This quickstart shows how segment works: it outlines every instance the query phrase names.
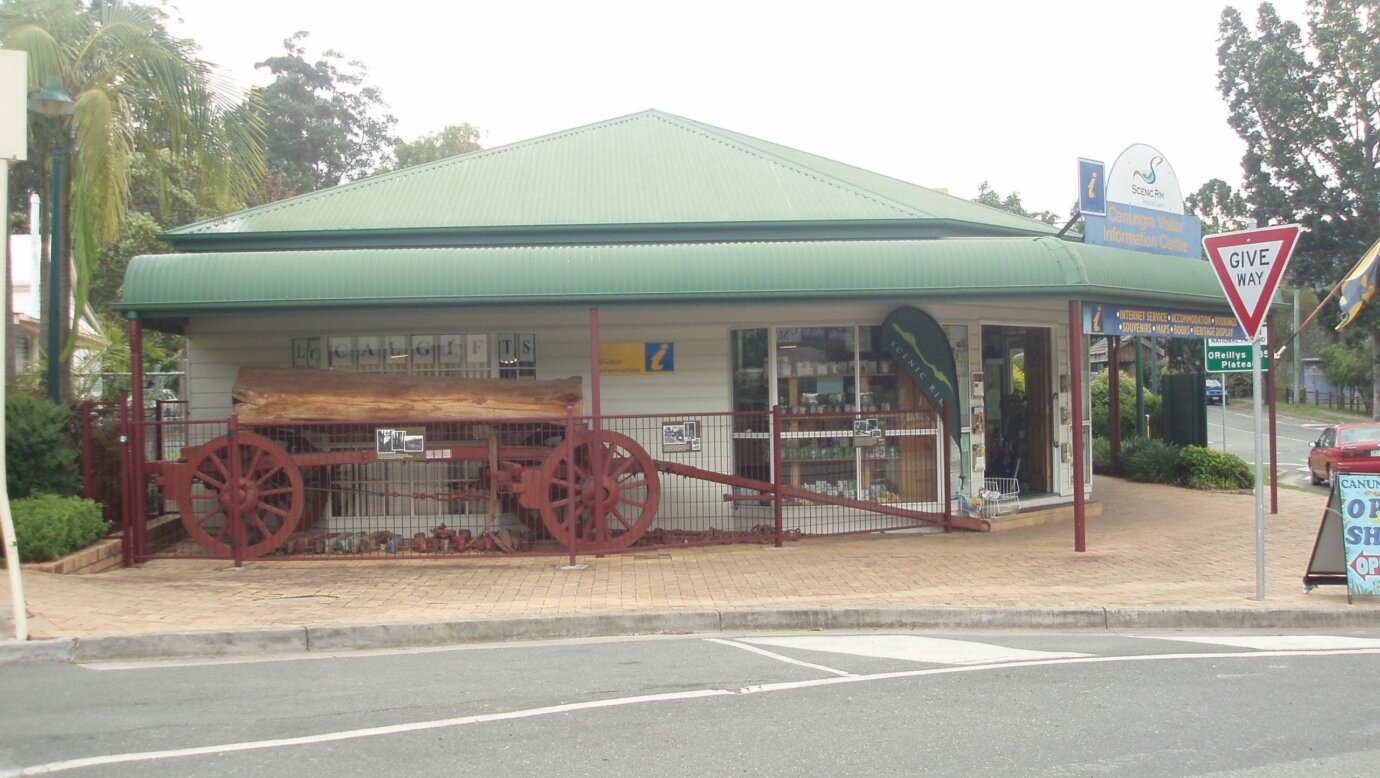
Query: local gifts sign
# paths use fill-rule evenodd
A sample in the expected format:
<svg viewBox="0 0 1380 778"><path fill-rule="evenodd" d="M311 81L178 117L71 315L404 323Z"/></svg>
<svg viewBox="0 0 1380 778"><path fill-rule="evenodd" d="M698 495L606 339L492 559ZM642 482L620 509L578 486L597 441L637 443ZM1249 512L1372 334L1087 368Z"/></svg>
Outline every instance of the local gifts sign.
<svg viewBox="0 0 1380 778"><path fill-rule="evenodd" d="M1341 510L1348 594L1352 596L1380 596L1380 475L1356 475L1336 474Z"/></svg>

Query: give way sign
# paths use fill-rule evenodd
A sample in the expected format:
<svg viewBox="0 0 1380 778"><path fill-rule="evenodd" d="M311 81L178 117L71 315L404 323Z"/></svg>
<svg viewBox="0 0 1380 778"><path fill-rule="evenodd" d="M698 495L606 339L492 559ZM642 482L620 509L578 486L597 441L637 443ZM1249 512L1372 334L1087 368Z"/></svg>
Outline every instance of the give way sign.
<svg viewBox="0 0 1380 778"><path fill-rule="evenodd" d="M1301 229L1298 224L1293 224L1203 236L1203 243L1211 265L1248 340L1256 338L1289 260Z"/></svg>

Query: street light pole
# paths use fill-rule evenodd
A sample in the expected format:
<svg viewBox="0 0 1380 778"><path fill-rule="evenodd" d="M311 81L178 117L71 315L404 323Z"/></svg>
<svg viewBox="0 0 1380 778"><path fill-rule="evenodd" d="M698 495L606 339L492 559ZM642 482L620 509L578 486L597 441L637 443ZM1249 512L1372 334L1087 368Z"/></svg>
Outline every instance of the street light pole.
<svg viewBox="0 0 1380 778"><path fill-rule="evenodd" d="M49 399L56 403L61 399L59 383L60 378L59 363L61 347L60 332L63 318L58 315L61 293L62 266L66 264L62 236L64 231L62 221L63 162L68 151L61 141L63 130L59 125L59 132L52 151L52 176L49 197L51 212L49 231L50 237L50 254L48 278L47 347L47 386ZM40 115L58 118L75 113L75 102L63 88L60 78L51 78L43 89L29 98L29 110Z"/></svg>
<svg viewBox="0 0 1380 778"><path fill-rule="evenodd" d="M52 177L50 191L50 256L48 280L47 365L46 380L48 398L58 404L61 400L59 388L60 374L59 368L61 345L60 339L61 319L59 312L62 268L65 263L63 249L62 200L63 163L67 152L60 142L55 142L51 154Z"/></svg>

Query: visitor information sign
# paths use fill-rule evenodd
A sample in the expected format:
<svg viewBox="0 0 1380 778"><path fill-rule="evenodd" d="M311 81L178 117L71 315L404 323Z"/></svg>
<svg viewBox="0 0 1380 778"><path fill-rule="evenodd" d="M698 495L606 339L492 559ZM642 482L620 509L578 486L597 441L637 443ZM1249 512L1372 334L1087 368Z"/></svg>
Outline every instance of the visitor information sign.
<svg viewBox="0 0 1380 778"><path fill-rule="evenodd" d="M1348 596L1380 596L1380 475L1356 475L1336 474L1343 527L1343 536Z"/></svg>

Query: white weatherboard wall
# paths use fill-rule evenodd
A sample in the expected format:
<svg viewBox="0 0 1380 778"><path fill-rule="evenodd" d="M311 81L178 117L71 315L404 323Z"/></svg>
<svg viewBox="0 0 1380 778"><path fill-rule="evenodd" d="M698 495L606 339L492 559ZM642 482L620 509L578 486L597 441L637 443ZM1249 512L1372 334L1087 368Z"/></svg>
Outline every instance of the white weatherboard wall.
<svg viewBox="0 0 1380 778"><path fill-rule="evenodd" d="M970 370L981 370L981 328L984 324L1051 328L1054 389L1058 391L1061 376L1068 373L1067 302L1059 300L930 303L896 299L861 303L785 303L699 306L689 305L600 307L599 316L601 343L672 342L676 345L674 375L603 376L601 386L603 414L654 414L685 421L697 414L732 410L730 331L755 327L877 325L897 306L915 305L945 325L967 325ZM465 333L532 333L536 338L538 379L584 376L585 410L590 411L589 308L530 308L380 313L329 313L276 316L197 318L188 324L188 395L192 419L223 419L231 412L230 390L241 365L290 367L293 337ZM720 498L725 488L714 484L681 482L664 497L656 525L669 528L712 509L728 518L733 512ZM731 461L732 440L726 435L706 436L704 452L663 455L649 421L634 438L653 456L711 469ZM1059 443L1072 441L1070 426L1060 422L1057 400L1051 396L1056 492L1071 495L1071 470L1059 457ZM964 424L969 417L970 375L959 376ZM701 423L704 431L716 429L711 423ZM750 525L761 518L736 520Z"/></svg>

